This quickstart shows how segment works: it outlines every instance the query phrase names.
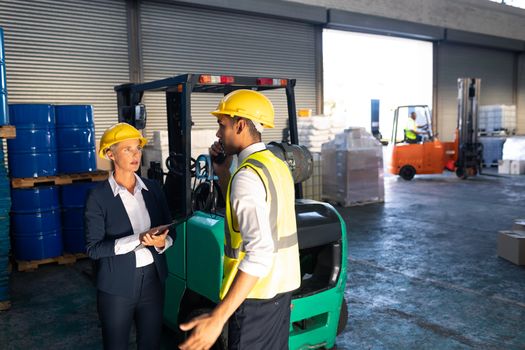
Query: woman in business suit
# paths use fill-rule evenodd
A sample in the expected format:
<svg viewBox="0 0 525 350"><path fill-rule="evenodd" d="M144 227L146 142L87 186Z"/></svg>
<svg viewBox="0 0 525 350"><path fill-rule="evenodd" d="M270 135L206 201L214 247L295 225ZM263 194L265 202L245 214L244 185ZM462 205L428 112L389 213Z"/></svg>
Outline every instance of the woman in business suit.
<svg viewBox="0 0 525 350"><path fill-rule="evenodd" d="M97 305L102 328L104 349L127 349L131 327L134 320L136 327L138 349L158 349L160 345L164 291L164 282L167 275L167 265L164 253L173 243L173 238L168 235L168 229L160 233L157 227L171 222L170 212L164 195L160 187L156 182L144 179L135 174L140 164L142 147L148 142L138 130L126 123L119 123L107 129L101 138L99 156L110 159L114 166L114 171L107 180L91 190L88 196L85 210L87 255L97 262Z"/></svg>

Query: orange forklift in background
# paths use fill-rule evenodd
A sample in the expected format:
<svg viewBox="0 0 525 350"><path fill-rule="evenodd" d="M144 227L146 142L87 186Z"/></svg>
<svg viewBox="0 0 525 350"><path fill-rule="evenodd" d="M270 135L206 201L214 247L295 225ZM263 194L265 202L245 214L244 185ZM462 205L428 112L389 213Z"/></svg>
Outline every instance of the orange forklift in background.
<svg viewBox="0 0 525 350"><path fill-rule="evenodd" d="M459 178L464 179L481 173L482 147L478 140L478 100L480 92L480 79L470 78L459 78L458 83L458 118L454 142L441 142L432 131L430 108L425 105L401 106L395 109L391 143L393 144L391 161L389 169L390 173L398 175L405 180L412 180L416 174L440 174L445 170L454 171ZM408 125L407 121L412 112L416 113L418 122L424 121L424 124L419 125L418 133L422 139L414 143L406 137L407 126L403 128L399 125ZM400 117L405 119L400 121Z"/></svg>

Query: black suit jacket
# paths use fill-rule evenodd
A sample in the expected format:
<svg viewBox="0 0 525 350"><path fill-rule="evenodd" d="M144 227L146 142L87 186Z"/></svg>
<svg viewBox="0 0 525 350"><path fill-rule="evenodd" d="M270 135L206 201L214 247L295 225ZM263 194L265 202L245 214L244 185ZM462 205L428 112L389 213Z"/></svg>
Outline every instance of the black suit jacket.
<svg viewBox="0 0 525 350"><path fill-rule="evenodd" d="M136 267L136 257L133 251L120 255L115 255L115 240L133 234L133 230L125 208L119 195L114 196L109 181L104 181L90 191L87 198L85 210L85 221L86 249L89 257L97 261L97 288L104 292L116 295L132 297ZM143 189L142 193L146 207L149 213L152 227L170 223L171 217L167 202L161 188L157 182L141 178L148 189ZM164 282L167 276L167 265L165 255L157 253L154 247L147 247L152 253L160 281ZM175 241L175 230L171 230L170 235Z"/></svg>

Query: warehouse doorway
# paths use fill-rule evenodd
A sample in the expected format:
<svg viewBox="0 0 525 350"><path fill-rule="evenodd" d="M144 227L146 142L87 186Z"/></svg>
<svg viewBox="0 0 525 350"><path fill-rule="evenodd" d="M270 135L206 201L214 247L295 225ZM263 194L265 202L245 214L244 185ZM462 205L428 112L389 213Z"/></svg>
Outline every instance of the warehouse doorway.
<svg viewBox="0 0 525 350"><path fill-rule="evenodd" d="M391 135L393 115L395 108L402 105L432 105L433 47L431 42L377 35L350 32L337 30L325 29L323 33L324 97L324 113L343 120L347 126L365 127L371 133L372 110L379 107L379 129L384 139L389 139Z"/></svg>

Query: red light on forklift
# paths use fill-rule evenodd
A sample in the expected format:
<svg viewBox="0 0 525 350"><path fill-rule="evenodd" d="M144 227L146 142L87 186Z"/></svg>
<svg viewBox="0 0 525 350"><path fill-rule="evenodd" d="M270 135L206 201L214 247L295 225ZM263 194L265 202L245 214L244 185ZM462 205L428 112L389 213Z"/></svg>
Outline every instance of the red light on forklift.
<svg viewBox="0 0 525 350"><path fill-rule="evenodd" d="M281 79L263 78L257 78L256 82L258 86L259 85L267 85L282 86L286 86L287 84L287 79Z"/></svg>
<svg viewBox="0 0 525 350"><path fill-rule="evenodd" d="M273 79L269 78L257 78L256 82L258 86L259 85L273 85Z"/></svg>
<svg viewBox="0 0 525 350"><path fill-rule="evenodd" d="M234 77L232 76L219 76L205 75L201 75L199 78L199 83L204 84L230 84L234 82Z"/></svg>
<svg viewBox="0 0 525 350"><path fill-rule="evenodd" d="M234 83L234 77L232 76L220 76L220 83L223 84L230 84Z"/></svg>

